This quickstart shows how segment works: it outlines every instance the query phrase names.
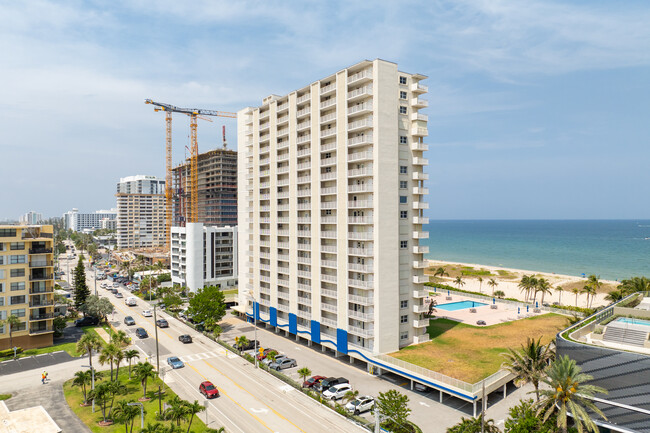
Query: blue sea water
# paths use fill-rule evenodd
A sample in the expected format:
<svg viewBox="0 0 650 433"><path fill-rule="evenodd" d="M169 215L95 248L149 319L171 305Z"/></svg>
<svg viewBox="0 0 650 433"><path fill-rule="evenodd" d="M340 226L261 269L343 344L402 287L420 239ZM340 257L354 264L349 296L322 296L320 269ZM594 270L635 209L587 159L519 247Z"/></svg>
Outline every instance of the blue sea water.
<svg viewBox="0 0 650 433"><path fill-rule="evenodd" d="M430 232L430 238L420 243L431 247L427 259L480 264L579 276L593 274L599 275L602 279L619 280L635 276L650 276L650 220L443 220L431 222L424 228Z"/></svg>

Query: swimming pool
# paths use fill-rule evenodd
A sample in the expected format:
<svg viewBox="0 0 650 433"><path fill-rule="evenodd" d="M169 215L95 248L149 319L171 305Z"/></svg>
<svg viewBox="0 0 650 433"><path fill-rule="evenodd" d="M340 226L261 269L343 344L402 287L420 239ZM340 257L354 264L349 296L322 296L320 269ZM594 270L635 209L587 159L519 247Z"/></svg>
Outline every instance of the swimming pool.
<svg viewBox="0 0 650 433"><path fill-rule="evenodd" d="M459 302L454 302L450 303L442 304L435 306L436 309L440 309L448 311L453 311L470 308L474 308L489 305L484 303L473 301L461 301Z"/></svg>
<svg viewBox="0 0 650 433"><path fill-rule="evenodd" d="M650 327L650 321L638 319L622 317L623 318L619 318L615 321L622 323L629 324L641 325L648 326Z"/></svg>

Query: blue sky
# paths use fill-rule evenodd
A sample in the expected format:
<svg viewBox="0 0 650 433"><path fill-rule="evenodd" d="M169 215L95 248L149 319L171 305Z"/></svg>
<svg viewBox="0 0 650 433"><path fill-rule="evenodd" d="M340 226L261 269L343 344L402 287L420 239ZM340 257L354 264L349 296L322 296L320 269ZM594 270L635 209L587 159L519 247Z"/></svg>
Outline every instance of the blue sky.
<svg viewBox="0 0 650 433"><path fill-rule="evenodd" d="M381 58L399 63L400 70L428 74L429 126L429 216L436 219L531 218L649 218L650 206L647 194L650 177L650 2L450 1L354 2L193 1L0 1L0 205L0 218L16 218L29 209L56 216L74 207L86 212L115 206L115 184L120 177L136 174L164 175L164 117L142 102L147 98L188 106L230 111L256 104L271 93L284 94L363 59ZM235 121L219 119L199 125L199 145L202 152L220 145L220 126L226 124L229 146L236 147ZM174 123L174 163L183 159L188 138L188 120L176 116Z"/></svg>

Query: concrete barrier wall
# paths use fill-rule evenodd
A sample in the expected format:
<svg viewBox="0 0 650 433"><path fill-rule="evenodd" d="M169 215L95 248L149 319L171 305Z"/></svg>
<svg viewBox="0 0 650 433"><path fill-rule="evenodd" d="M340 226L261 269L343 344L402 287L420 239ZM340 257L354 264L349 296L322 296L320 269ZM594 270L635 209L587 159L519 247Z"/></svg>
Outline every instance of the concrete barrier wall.
<svg viewBox="0 0 650 433"><path fill-rule="evenodd" d="M646 319L650 319L650 311L624 307L614 306L614 314L617 315L626 316L630 315L639 318Z"/></svg>

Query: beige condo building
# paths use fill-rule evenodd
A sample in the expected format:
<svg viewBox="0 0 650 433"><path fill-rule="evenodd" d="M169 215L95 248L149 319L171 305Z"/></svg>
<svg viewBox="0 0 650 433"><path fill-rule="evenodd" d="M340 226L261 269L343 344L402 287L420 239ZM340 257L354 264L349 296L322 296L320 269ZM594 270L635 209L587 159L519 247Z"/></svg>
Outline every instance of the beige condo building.
<svg viewBox="0 0 650 433"><path fill-rule="evenodd" d="M392 352L406 345L427 341L424 299L428 294L423 288L426 247L419 242L429 236L421 227L428 222L422 213L427 209L423 152L427 150L427 116L419 112L428 104L421 96L428 90L421 82L426 76L399 71L396 63L380 60L361 62L283 96L270 95L259 107L248 107L238 112L239 294L239 307L250 315L255 311L260 321L351 356Z"/></svg>
<svg viewBox="0 0 650 433"><path fill-rule="evenodd" d="M138 175L122 178L117 184L117 218L116 229L118 249L131 249L157 247L164 247L166 243L166 230L165 215L166 211L165 180L150 175Z"/></svg>

